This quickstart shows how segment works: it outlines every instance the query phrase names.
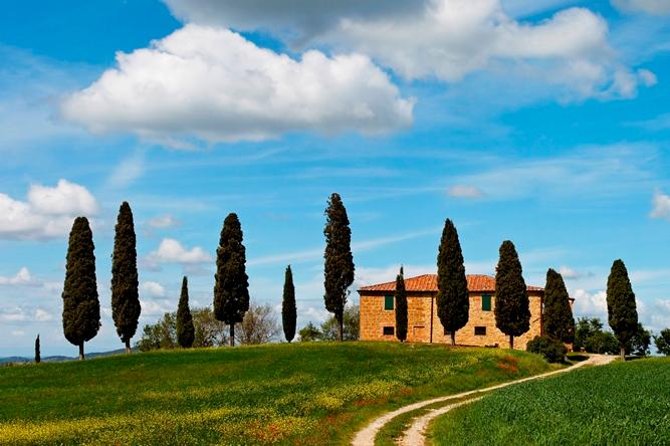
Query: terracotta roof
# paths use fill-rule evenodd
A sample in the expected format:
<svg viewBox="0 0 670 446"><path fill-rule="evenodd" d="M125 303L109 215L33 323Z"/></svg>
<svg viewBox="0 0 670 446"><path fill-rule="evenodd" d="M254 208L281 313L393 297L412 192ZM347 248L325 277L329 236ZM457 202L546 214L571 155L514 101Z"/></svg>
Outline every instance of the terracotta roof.
<svg viewBox="0 0 670 446"><path fill-rule="evenodd" d="M437 292L437 274L426 274L405 279L405 287L408 292ZM487 275L467 275L468 288L470 292L495 292L495 278ZM395 291L396 283L394 281L362 287L357 291L362 292L391 292ZM543 291L543 287L531 286L527 286L528 291Z"/></svg>

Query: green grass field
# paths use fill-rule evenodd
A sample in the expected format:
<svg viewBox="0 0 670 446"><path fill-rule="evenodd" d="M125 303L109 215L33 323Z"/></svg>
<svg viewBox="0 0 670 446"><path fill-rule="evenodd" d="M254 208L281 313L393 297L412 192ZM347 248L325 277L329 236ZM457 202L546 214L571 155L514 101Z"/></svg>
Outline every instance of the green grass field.
<svg viewBox="0 0 670 446"><path fill-rule="evenodd" d="M537 356L503 350L469 349L430 345L402 345L394 343L314 343L147 353L117 356L84 361L0 368L0 443L23 444L298 444L306 445L344 444L370 417L401 404L438 395L458 392L545 371L551 367Z"/></svg>
<svg viewBox="0 0 670 446"><path fill-rule="evenodd" d="M583 369L554 378L513 386L493 393L480 401L456 410L440 418L433 423L430 434L433 445L667 445L670 441L670 359L657 358L633 361Z"/></svg>

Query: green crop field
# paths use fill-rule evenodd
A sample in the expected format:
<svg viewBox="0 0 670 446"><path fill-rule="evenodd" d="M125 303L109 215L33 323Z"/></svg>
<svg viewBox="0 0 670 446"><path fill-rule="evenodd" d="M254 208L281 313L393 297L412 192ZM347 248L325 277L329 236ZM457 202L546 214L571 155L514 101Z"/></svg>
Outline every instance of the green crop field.
<svg viewBox="0 0 670 446"><path fill-rule="evenodd" d="M0 368L0 443L25 444L296 444L308 445L342 444L372 416L401 404L429 397L467 390L548 370L550 366L538 357L526 353L492 349L449 348L435 345L402 345L395 343L306 343L134 354L74 362Z"/></svg>
<svg viewBox="0 0 670 446"><path fill-rule="evenodd" d="M584 369L549 379L522 384L497 391L480 401L456 410L438 419L431 428L430 436L433 445L666 445L670 442L670 359L658 359L639 360Z"/></svg>

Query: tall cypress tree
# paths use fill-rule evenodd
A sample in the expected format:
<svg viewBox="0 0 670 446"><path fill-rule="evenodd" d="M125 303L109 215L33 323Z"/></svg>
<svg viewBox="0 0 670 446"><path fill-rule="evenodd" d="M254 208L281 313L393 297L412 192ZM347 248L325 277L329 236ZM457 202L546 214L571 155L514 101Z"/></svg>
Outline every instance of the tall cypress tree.
<svg viewBox="0 0 670 446"><path fill-rule="evenodd" d="M543 330L546 335L565 343L570 343L574 342L575 324L567 290L561 274L552 269L547 270L544 298Z"/></svg>
<svg viewBox="0 0 670 446"><path fill-rule="evenodd" d="M529 301L526 285L522 275L522 268L514 244L508 240L502 243L499 251L500 255L496 273L495 298L495 306L494 310L497 328L510 337L510 349L514 349L514 337L526 333L530 327L530 318Z"/></svg>
<svg viewBox="0 0 670 446"><path fill-rule="evenodd" d="M290 265L286 267L283 291L282 310L282 324L283 330L286 340L290 343L294 338L296 330L297 308L296 309L295 290L291 267Z"/></svg>
<svg viewBox="0 0 670 446"><path fill-rule="evenodd" d="M241 323L246 312L249 308L248 278L245 267L246 261L246 256L241 225L236 213L230 213L224 221L221 233L217 255L214 294L214 311L216 319L230 325L230 344L234 347L234 329L236 323Z"/></svg>
<svg viewBox="0 0 670 446"><path fill-rule="evenodd" d="M69 342L79 347L79 359L84 360L84 343L95 337L100 327L100 306L98 297L95 268L94 244L88 220L84 217L77 217L74 221L69 237L69 242L66 260L66 273L62 295L63 303L63 311L62 318L64 334Z"/></svg>
<svg viewBox="0 0 670 446"><path fill-rule="evenodd" d="M464 261L457 231L452 221L447 218L443 231L437 259L438 279L437 312L444 329L451 333L451 344L455 346L455 339L456 331L462 328L467 324L469 317L469 294L465 272Z"/></svg>
<svg viewBox="0 0 670 446"><path fill-rule="evenodd" d="M324 298L326 309L334 315L339 326L339 340L343 341L343 314L348 294L348 289L353 282L355 269L351 247L351 233L347 213L339 194L333 193L328 202L328 206L325 212L326 222L324 233L326 240L324 272L325 280L324 279L325 293Z"/></svg>
<svg viewBox="0 0 670 446"><path fill-rule="evenodd" d="M408 326L408 307L407 296L404 279L404 274L403 267L401 267L396 279L395 304L396 338L401 342L405 342L407 338Z"/></svg>
<svg viewBox="0 0 670 446"><path fill-rule="evenodd" d="M619 259L614 261L608 278L607 289L608 322L620 344L620 353L623 360L625 360L625 350L626 346L638 331L638 314L636 308L636 299L629 279L627 270L622 260Z"/></svg>
<svg viewBox="0 0 670 446"><path fill-rule="evenodd" d="M176 318L176 332L178 344L183 348L190 348L193 344L195 337L195 331L192 317L189 306L188 281L187 276L183 277L181 292Z"/></svg>
<svg viewBox="0 0 670 446"><path fill-rule="evenodd" d="M40 342L40 338L39 334L38 334L35 340L35 363L38 364L41 362L41 357Z"/></svg>
<svg viewBox="0 0 670 446"><path fill-rule="evenodd" d="M128 202L123 202L120 207L115 230L115 236L112 260L112 277L111 284L112 306L112 315L118 336L125 345L126 352L131 353L130 341L136 332L141 311L138 288L138 278L136 244L136 237L132 211Z"/></svg>

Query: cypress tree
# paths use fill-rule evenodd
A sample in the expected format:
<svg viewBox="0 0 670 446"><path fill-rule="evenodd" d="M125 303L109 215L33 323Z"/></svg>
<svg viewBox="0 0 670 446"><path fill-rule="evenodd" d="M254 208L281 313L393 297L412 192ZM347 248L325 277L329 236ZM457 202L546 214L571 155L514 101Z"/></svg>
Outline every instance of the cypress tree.
<svg viewBox="0 0 670 446"><path fill-rule="evenodd" d="M614 261L608 278L607 289L608 322L613 331L620 345L620 353L623 360L625 360L625 350L626 346L635 335L638 329L638 314L636 308L636 302L634 293L629 279L627 270L622 260L619 259Z"/></svg>
<svg viewBox="0 0 670 446"><path fill-rule="evenodd" d="M396 280L395 303L396 338L401 342L405 342L407 338L408 324L408 309L407 296L404 279L404 272L402 266Z"/></svg>
<svg viewBox="0 0 670 446"><path fill-rule="evenodd" d="M69 242L66 260L66 273L62 295L63 303L63 310L62 319L65 338L71 343L79 347L79 359L84 360L84 343L95 337L100 327L100 306L98 297L95 268L94 244L88 220L84 217L77 217L74 221L69 237Z"/></svg>
<svg viewBox="0 0 670 446"><path fill-rule="evenodd" d="M214 311L216 319L230 325L230 344L234 347L234 329L236 323L241 323L246 312L249 308L248 276L245 269L246 259L245 248L243 244L243 234L238 216L234 213L230 213L224 221L217 250L217 255L214 294Z"/></svg>
<svg viewBox="0 0 670 446"><path fill-rule="evenodd" d="M547 270L544 300L543 330L546 335L564 343L572 343L574 340L575 328L575 324L567 290L561 274L552 269Z"/></svg>
<svg viewBox="0 0 670 446"><path fill-rule="evenodd" d="M188 281L186 275L183 279L180 298L176 318L176 332L178 344L183 348L188 348L192 347L195 337L195 331L192 317L189 306Z"/></svg>
<svg viewBox="0 0 670 446"><path fill-rule="evenodd" d="M469 294L465 272L464 261L457 231L452 221L447 218L443 231L437 259L438 279L437 312L444 329L451 333L451 344L455 346L455 339L456 331L462 328L467 324L469 317Z"/></svg>
<svg viewBox="0 0 670 446"><path fill-rule="evenodd" d="M496 273L495 298L495 312L496 326L504 333L509 336L511 349L513 349L515 336L519 336L527 332L530 327L530 318L529 301L526 285L522 275L522 268L514 244L508 240L502 243L499 251L500 255Z"/></svg>
<svg viewBox="0 0 670 446"><path fill-rule="evenodd" d="M296 329L297 310L295 296L295 289L293 281L292 271L290 265L286 267L283 291L282 310L282 326L286 340L290 343L293 339L295 335Z"/></svg>
<svg viewBox="0 0 670 446"><path fill-rule="evenodd" d="M38 364L41 362L40 342L40 338L39 334L38 334L35 341L35 363Z"/></svg>
<svg viewBox="0 0 670 446"><path fill-rule="evenodd" d="M324 229L324 233L326 240L326 246L324 256L324 280L325 292L324 299L326 309L334 315L339 326L338 328L339 340L343 342L343 316L348 294L348 289L353 282L355 269L351 249L351 233L347 213L339 194L333 193L328 202L328 206L325 212L326 218L326 225Z"/></svg>
<svg viewBox="0 0 670 446"><path fill-rule="evenodd" d="M124 345L127 353L131 353L130 341L136 332L141 311L138 288L138 278L136 244L136 237L134 226L132 210L127 202L123 202L120 207L115 230L115 236L112 260L112 278L111 282L112 314L117 333Z"/></svg>

